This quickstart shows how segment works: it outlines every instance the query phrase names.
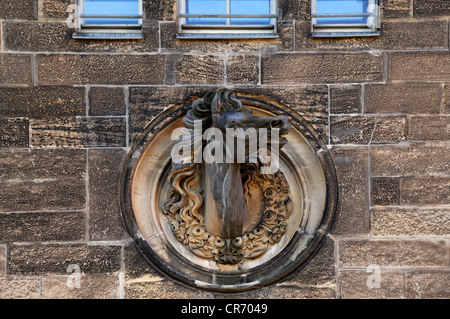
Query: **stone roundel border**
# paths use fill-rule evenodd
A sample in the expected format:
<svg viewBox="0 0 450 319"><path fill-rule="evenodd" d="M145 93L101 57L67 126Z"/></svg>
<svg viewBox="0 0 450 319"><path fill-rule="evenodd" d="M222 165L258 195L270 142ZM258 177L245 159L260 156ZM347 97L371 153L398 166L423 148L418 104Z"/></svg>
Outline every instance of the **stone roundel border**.
<svg viewBox="0 0 450 319"><path fill-rule="evenodd" d="M197 96L176 104L163 111L150 122L137 138L126 158L122 171L120 187L120 201L123 219L127 231L135 241L140 252L151 266L157 270L161 275L189 287L213 292L230 293L244 292L266 287L288 279L304 267L320 248L332 225L338 202L338 184L333 159L328 149L313 127L301 116L296 111L265 96L240 91L236 91L236 95L242 104L263 109L277 115L284 115L288 117L290 123L300 131L316 152L316 156L322 167L326 184L326 200L324 212L319 226L307 246L300 254L296 254L294 249L301 236L299 233L295 234L286 247L269 261L252 269L245 275L245 282L242 282L242 274L237 275L231 272L220 272L209 270L194 264L169 247L167 247L172 262L168 263L155 253L141 234L134 215L131 198L131 186L133 181L134 171L144 150L159 130L163 129L168 124L185 115L194 100L203 96Z"/></svg>

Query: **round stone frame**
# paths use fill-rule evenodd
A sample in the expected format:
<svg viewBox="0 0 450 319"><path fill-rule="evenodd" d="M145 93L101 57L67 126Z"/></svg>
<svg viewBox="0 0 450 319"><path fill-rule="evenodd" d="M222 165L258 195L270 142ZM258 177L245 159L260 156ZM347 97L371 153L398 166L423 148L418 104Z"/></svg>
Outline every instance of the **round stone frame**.
<svg viewBox="0 0 450 319"><path fill-rule="evenodd" d="M215 292L228 293L235 293L249 291L269 286L288 279L304 267L320 248L326 235L330 231L338 201L338 185L332 157L328 149L315 130L305 119L296 112L288 107L264 96L243 92L236 92L236 97L245 105L268 111L273 114L287 116L291 125L296 129L300 131L313 149L322 168L326 184L326 197L322 219L314 234L310 234L306 247L299 248L299 239L303 235L301 232L295 233L287 245L274 257L268 261L254 268L247 270L244 275L241 273L213 270L198 266L179 254L169 245L165 246L165 259L156 253L141 232L135 217L132 200L132 183L137 164L146 147L156 135L158 131L185 115L195 98L184 101L170 107L162 112L151 121L139 136L130 151L123 167L121 179L121 208L125 225L130 235L135 241L141 253L152 266L163 275L182 284L199 289Z"/></svg>

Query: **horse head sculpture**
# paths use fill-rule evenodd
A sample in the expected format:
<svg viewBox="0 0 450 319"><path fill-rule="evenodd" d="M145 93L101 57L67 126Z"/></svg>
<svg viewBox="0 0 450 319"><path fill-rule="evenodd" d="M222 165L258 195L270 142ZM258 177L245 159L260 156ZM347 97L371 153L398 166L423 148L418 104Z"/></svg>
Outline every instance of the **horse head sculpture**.
<svg viewBox="0 0 450 319"><path fill-rule="evenodd" d="M245 258L252 258L263 253L269 244L281 236L285 218L289 211L288 206L289 202L288 191L283 174L279 172L270 176L263 176L259 170L261 164L259 154L263 148L270 149L274 142L280 148L288 141L282 136L289 132L290 126L285 116L266 117L253 114L252 109L243 109L242 104L236 97L234 92L226 89L222 89L205 94L204 98L195 100L183 121L188 137L187 142L208 148L214 160L195 161L196 155L192 151L191 162L173 163L169 176L172 189L167 200L163 206L163 212L170 217L174 233L179 241L188 246L196 255L206 258L213 258L220 263L234 264ZM259 222L255 226L254 217L250 218L248 204L249 184L257 180L260 182L266 204L257 218ZM273 184L280 184L277 194L270 193ZM186 143L186 139L181 139L176 143ZM276 206L273 200L276 194L278 201ZM196 124L201 124L201 131L197 129ZM265 138L263 147L256 142L261 142ZM255 242L255 238L262 239Z"/></svg>

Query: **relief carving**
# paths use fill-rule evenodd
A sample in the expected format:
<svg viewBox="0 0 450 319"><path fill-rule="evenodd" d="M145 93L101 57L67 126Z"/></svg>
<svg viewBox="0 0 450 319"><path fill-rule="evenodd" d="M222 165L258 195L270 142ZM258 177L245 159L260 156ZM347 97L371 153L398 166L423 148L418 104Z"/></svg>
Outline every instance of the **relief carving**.
<svg viewBox="0 0 450 319"><path fill-rule="evenodd" d="M249 92L234 92L224 88L206 93L194 100L188 99L170 106L150 122L134 144L125 163L121 181L123 189L121 202L124 220L128 231L151 264L174 280L204 290L219 292L240 292L254 290L274 284L296 271L309 261L320 247L331 226L337 202L337 181L331 155L325 144L313 127L293 109L268 97Z"/></svg>
<svg viewBox="0 0 450 319"><path fill-rule="evenodd" d="M208 93L204 98L194 101L191 108L183 119L184 130L183 137L177 141L176 146L190 145L190 151L180 163L173 162L169 175L171 190L162 208L163 213L169 217L173 232L178 241L189 248L198 257L214 260L220 264L235 264L262 256L270 246L279 242L286 230L286 221L291 212L290 187L283 173L278 169L273 170L272 160L277 153L287 142L283 135L289 134L290 126L285 116L263 117L254 115L250 109L245 109L232 91L224 89ZM214 147L210 149L215 157L213 161L202 160L198 162L198 151L193 145L201 145L203 150L214 143ZM226 137L223 143L217 143L217 136L205 140L205 133L209 128L213 128ZM230 135L229 132L260 132L258 136L240 134ZM239 142L245 155L239 158ZM201 124L201 131L197 130L195 124ZM253 144L255 139L265 142ZM217 155L224 154L223 161ZM267 170L272 164L272 171ZM231 153L232 157L224 158Z"/></svg>

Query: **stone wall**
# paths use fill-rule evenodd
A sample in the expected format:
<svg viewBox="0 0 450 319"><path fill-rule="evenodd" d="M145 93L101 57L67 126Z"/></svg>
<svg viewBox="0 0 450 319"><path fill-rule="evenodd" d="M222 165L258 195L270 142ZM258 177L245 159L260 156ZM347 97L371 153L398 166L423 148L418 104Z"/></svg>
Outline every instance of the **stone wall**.
<svg viewBox="0 0 450 319"><path fill-rule="evenodd" d="M310 37L310 0L279 0L279 38L268 40L176 40L176 0L144 0L144 39L140 41L73 40L66 22L70 0L1 0L0 9L0 298L218 298L222 296L185 287L165 278L150 267L137 251L123 224L119 203L119 180L124 160L138 134L157 114L175 103L200 96L210 89L223 86L270 97L290 107L311 122L332 151L339 180L340 200L333 227L320 251L306 267L288 280L271 287L238 296L257 298L450 298L450 59L449 46L450 2L446 0L381 0L382 29L379 37L316 39ZM80 288L68 288L68 265L77 265L82 272ZM368 282L376 270L380 270L380 285L369 289Z"/></svg>

